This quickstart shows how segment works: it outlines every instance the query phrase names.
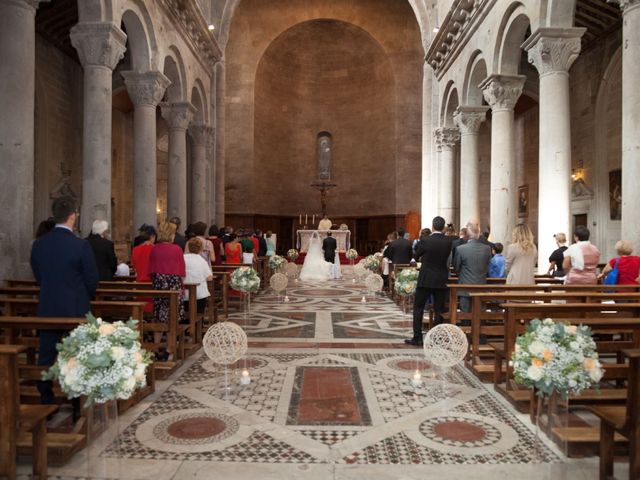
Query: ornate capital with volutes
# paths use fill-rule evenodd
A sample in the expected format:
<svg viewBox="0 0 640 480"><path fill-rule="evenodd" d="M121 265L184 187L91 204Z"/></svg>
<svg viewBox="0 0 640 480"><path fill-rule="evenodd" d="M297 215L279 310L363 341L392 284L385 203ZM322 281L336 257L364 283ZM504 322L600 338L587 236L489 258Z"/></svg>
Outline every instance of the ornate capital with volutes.
<svg viewBox="0 0 640 480"><path fill-rule="evenodd" d="M486 113L489 109L489 106L459 106L455 111L453 116L454 122L458 127L462 136L467 135L477 135L481 125L486 120Z"/></svg>
<svg viewBox="0 0 640 480"><path fill-rule="evenodd" d="M197 109L189 102L176 102L172 103L164 102L160 104L162 117L164 118L171 130L186 130L193 118L193 115Z"/></svg>
<svg viewBox="0 0 640 480"><path fill-rule="evenodd" d="M523 90L526 79L524 75L504 75L494 74L486 78L479 86L483 93L484 98L490 106L493 112L504 110L512 110L515 106Z"/></svg>
<svg viewBox="0 0 640 480"><path fill-rule="evenodd" d="M541 76L547 75L553 73L566 73L581 52L581 39L587 28L575 28L540 28L533 33L522 46L528 53L529 62L535 66Z"/></svg>
<svg viewBox="0 0 640 480"><path fill-rule="evenodd" d="M189 127L188 132L196 146L201 146L206 147L211 140L213 135L213 129L211 126L203 124L197 124Z"/></svg>
<svg viewBox="0 0 640 480"><path fill-rule="evenodd" d="M70 36L72 44L78 53L80 61L83 67L93 66L104 67L113 70L123 57L126 50L126 34L114 24L106 22L98 22L94 23L79 23L72 28Z"/></svg>
<svg viewBox="0 0 640 480"><path fill-rule="evenodd" d="M167 87L172 83L162 72L156 71L139 72L131 71L125 71L120 73L123 76L127 91L131 100L136 107L147 106L155 108L161 100Z"/></svg>
<svg viewBox="0 0 640 480"><path fill-rule="evenodd" d="M458 128L454 127L440 127L434 131L434 135L436 142L436 147L438 152L447 151L451 151L460 140L460 132Z"/></svg>

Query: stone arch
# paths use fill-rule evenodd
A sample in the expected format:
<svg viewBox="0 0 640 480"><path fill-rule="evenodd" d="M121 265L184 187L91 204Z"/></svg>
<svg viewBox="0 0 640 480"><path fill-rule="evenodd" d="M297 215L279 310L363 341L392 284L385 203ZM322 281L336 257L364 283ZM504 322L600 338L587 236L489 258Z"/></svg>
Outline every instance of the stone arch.
<svg viewBox="0 0 640 480"><path fill-rule="evenodd" d="M200 79L197 79L192 89L191 94L191 103L196 109L193 116L194 124L203 124L207 123L208 117L207 112L206 97L204 88Z"/></svg>
<svg viewBox="0 0 640 480"><path fill-rule="evenodd" d="M157 42L155 36L155 32L150 15L144 3L138 0L127 0L123 6L121 18L116 24L123 23L126 30L128 46L131 52L132 69L136 71L148 71L154 69L157 49Z"/></svg>
<svg viewBox="0 0 640 480"><path fill-rule="evenodd" d="M574 26L574 21L576 4L576 0L542 0L540 3L539 17L538 22L540 27L544 26L549 27L570 27Z"/></svg>
<svg viewBox="0 0 640 480"><path fill-rule="evenodd" d="M520 62L522 55L522 50L521 46L525 39L526 34L531 24L530 17L525 6L520 2L514 2L506 11L499 28L494 51L493 62L493 69L494 73L513 75L518 74Z"/></svg>
<svg viewBox="0 0 640 480"><path fill-rule="evenodd" d="M110 22L114 20L113 0L83 0L77 2L79 22Z"/></svg>
<svg viewBox="0 0 640 480"><path fill-rule="evenodd" d="M183 60L177 47L171 46L167 55L164 60L163 73L168 77L171 82L165 93L165 99L170 102L175 102L187 100L186 73Z"/></svg>
<svg viewBox="0 0 640 480"><path fill-rule="evenodd" d="M443 98L441 120L440 125L446 127L454 127L453 115L455 111L460 104L458 90L453 81L450 81L447 85Z"/></svg>
<svg viewBox="0 0 640 480"><path fill-rule="evenodd" d="M482 53L480 50L476 50L471 56L471 57L466 70L462 93L462 101L464 105L471 106L481 106L483 103L483 95L479 85L487 76L487 65Z"/></svg>

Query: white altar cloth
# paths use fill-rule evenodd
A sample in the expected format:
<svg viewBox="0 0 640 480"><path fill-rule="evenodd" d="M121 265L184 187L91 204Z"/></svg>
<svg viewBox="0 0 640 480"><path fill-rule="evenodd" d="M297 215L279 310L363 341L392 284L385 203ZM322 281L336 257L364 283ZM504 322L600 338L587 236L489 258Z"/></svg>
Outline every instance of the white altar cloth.
<svg viewBox="0 0 640 480"><path fill-rule="evenodd" d="M337 243L338 252L346 252L350 247L350 230L331 230L332 236L336 239ZM297 247L300 252L307 252L310 237L315 230L297 230ZM322 241L326 237L329 230L317 230Z"/></svg>

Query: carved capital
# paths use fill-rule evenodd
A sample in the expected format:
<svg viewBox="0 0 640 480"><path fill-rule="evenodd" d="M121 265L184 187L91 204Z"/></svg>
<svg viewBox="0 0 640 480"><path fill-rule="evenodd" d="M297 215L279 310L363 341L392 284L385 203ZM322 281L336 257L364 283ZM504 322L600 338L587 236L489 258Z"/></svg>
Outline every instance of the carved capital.
<svg viewBox="0 0 640 480"><path fill-rule="evenodd" d="M567 72L579 54L581 49L581 38L586 30L585 28L540 28L530 36L522 46L528 53L529 62L535 66L541 76L547 75L551 73Z"/></svg>
<svg viewBox="0 0 640 480"><path fill-rule="evenodd" d="M72 45L77 50L81 63L85 69L88 66L94 66L105 67L113 70L123 57L126 50L126 34L119 28L111 23L79 23L72 28L70 36Z"/></svg>
<svg viewBox="0 0 640 480"><path fill-rule="evenodd" d="M123 77L129 96L136 107L145 106L156 107L161 100L167 87L172 83L163 73L157 71L139 72L129 71L121 72Z"/></svg>
<svg viewBox="0 0 640 480"><path fill-rule="evenodd" d="M495 74L486 78L479 86L483 93L484 98L491 107L492 111L511 110L513 109L522 92L526 77L521 75L516 75L512 76Z"/></svg>
<svg viewBox="0 0 640 480"><path fill-rule="evenodd" d="M460 139L460 132L458 128L452 127L442 127L434 130L434 135L436 142L436 147L438 152L447 151L451 151L455 146Z"/></svg>
<svg viewBox="0 0 640 480"><path fill-rule="evenodd" d="M164 102L160 104L162 117L164 118L171 130L186 130L192 120L194 112L196 111L195 107L189 102L176 102L172 103Z"/></svg>
<svg viewBox="0 0 640 480"><path fill-rule="evenodd" d="M188 132L192 139L195 145L207 147L212 138L213 134L213 130L212 126L201 124L189 126Z"/></svg>
<svg viewBox="0 0 640 480"><path fill-rule="evenodd" d="M458 126L461 135L478 134L481 124L486 120L486 113L490 108L487 106L474 107L470 106L459 106L453 114L454 123Z"/></svg>

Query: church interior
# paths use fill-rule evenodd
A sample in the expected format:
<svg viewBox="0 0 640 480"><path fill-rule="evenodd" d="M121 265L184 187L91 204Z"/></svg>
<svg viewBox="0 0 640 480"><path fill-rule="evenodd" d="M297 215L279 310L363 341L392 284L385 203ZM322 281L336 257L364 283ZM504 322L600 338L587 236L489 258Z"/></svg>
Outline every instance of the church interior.
<svg viewBox="0 0 640 480"><path fill-rule="evenodd" d="M640 356L640 271L629 286L573 288L551 276L550 257L559 245L559 232L574 244L574 233L587 229L587 239L599 249L598 273L619 265L621 240L640 251L640 194L636 184L640 169L640 0L0 0L0 272L0 368L0 400L0 478L136 478L286 478L303 473L307 478L474 478L640 479ZM151 293L150 279L99 282L91 308L106 320L139 318L142 346L159 333L167 354L147 370L147 387L116 403L117 417L109 424L106 405L83 405L79 418L58 384L54 389L63 415L57 423L13 422L12 415L38 403L37 332L47 328L68 332L73 321L49 323L35 313L40 285L34 281L32 250L40 224L52 216L52 204L67 197L77 203L76 237L89 237L98 221L106 222L118 264L132 265L132 246L143 229L177 221L178 235L202 221L225 250L229 233L272 238L273 251L250 257L261 287L250 293L233 286L234 262L213 264L204 311L182 313L178 296ZM436 215L444 219L453 236L475 224L488 244L510 246L517 225L527 224L535 239L535 267L529 287L509 288L509 279L459 289L460 272L452 271L447 283L445 324L456 326L469 346L457 363L444 367L428 356L426 337L439 324L435 297L426 303L424 350L402 341L411 336L414 295L393 290L407 262L381 260L371 268L362 259L379 258L395 231L418 243ZM583 396L545 397L516 384L511 357L526 323L543 315L590 327L606 373ZM314 230L336 237L337 274L325 281L299 278ZM206 330L224 322L241 326L245 353L222 367L206 350ZM168 326L153 316L137 289L170 300ZM604 420L609 408L623 411L616 424ZM290 259L287 266L273 265L271 255ZM457 302L471 291L469 310Z"/></svg>

